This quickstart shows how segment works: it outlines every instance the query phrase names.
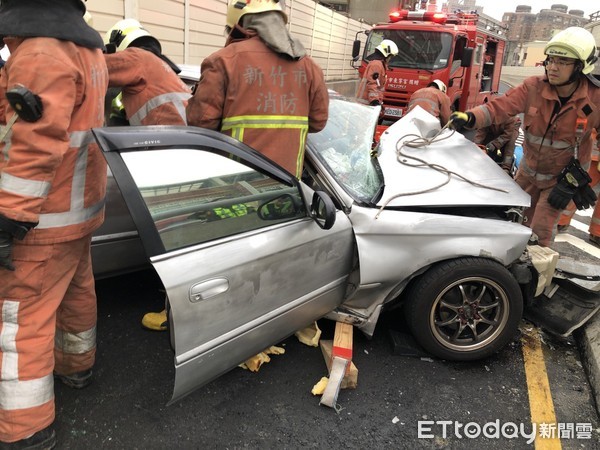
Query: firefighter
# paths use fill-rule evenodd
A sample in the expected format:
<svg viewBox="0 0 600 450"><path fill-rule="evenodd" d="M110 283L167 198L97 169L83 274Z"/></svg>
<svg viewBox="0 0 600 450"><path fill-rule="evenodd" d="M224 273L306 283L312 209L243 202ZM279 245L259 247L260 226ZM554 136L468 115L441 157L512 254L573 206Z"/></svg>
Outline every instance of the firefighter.
<svg viewBox="0 0 600 450"><path fill-rule="evenodd" d="M510 174L513 166L515 144L519 134L519 130L521 122L518 116L513 116L503 123L497 124L493 123L487 127L481 128L477 130L473 139L474 143L485 146L486 152L492 159L500 165L504 171Z"/></svg>
<svg viewBox="0 0 600 450"><path fill-rule="evenodd" d="M596 194L598 199L593 212L589 228L589 234L588 238L591 243L600 247L600 200L600 173L600 136L595 129L594 134L596 135L595 144L592 151L592 161L589 172L591 180L590 185ZM558 225L558 232L564 232L569 226L576 209L575 203L571 202L561 215Z"/></svg>
<svg viewBox="0 0 600 450"><path fill-rule="evenodd" d="M305 140L308 132L318 132L325 127L328 116L328 94L322 70L307 54L301 42L290 34L286 27L287 17L279 0L228 0L226 29L228 36L224 47L203 60L201 67L201 76L194 93L187 106L188 124L220 131L246 143L277 163L299 179L303 169Z"/></svg>
<svg viewBox="0 0 600 450"><path fill-rule="evenodd" d="M11 53L0 78L0 117L4 117L13 125L0 148L0 324L0 448L53 448L56 440L52 425L55 418L54 375L70 387L83 388L91 382L96 346L96 299L90 252L91 234L103 222L107 166L90 130L103 125L103 100L108 86L108 75L103 53L103 38L84 21L85 5L81 0L2 0L0 7L0 32ZM13 99L16 92L20 100L9 103L8 93Z"/></svg>
<svg viewBox="0 0 600 450"><path fill-rule="evenodd" d="M419 106L440 120L441 126L444 126L448 121L452 112L450 99L447 95L447 89L445 84L440 80L436 79L423 88L419 89L413 93L410 99L408 107L408 111L412 110L414 107Z"/></svg>
<svg viewBox="0 0 600 450"><path fill-rule="evenodd" d="M308 132L318 132L325 127L328 116L328 94L322 70L307 54L301 42L290 34L286 27L287 17L279 0L230 0L228 5L226 31L228 35L225 47L204 59L201 66L201 77L186 109L189 125L218 130L246 143L277 163L299 179L303 169L305 140ZM156 329L163 330L167 328L166 313L147 313L146 327L151 324Z"/></svg>
<svg viewBox="0 0 600 450"><path fill-rule="evenodd" d="M376 48L374 52L366 58L370 60L361 79L356 93L356 97L359 101L374 106L378 106L383 104L383 94L386 84L388 63L393 56L397 55L399 51L397 46L392 40L384 39Z"/></svg>
<svg viewBox="0 0 600 450"><path fill-rule="evenodd" d="M589 176L586 172L590 165L592 145L591 131L600 127L600 82L591 75L598 54L593 35L581 27L569 27L555 35L545 46L545 75L527 78L523 83L511 89L506 94L467 112L456 112L452 114L450 123L453 128L480 128L505 121L511 116L523 113L524 153L515 178L516 182L531 196L531 205L525 212L526 223L537 236L539 245L549 246L553 243L559 216L571 199L575 200L578 208L585 208L595 203L596 199L589 185Z"/></svg>
<svg viewBox="0 0 600 450"><path fill-rule="evenodd" d="M186 125L185 109L192 90L176 75L181 71L170 59L163 55L160 42L147 31L136 19L124 19L116 23L104 36L107 52L105 56L109 74L109 86L121 88L121 100L129 125Z"/></svg>

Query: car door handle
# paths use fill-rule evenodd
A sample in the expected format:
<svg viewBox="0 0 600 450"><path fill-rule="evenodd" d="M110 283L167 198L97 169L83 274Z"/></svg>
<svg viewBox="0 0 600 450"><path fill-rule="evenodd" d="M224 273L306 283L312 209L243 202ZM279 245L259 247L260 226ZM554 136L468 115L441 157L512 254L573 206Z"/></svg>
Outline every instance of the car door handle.
<svg viewBox="0 0 600 450"><path fill-rule="evenodd" d="M193 285L190 289L190 302L197 302L208 299L225 292L229 289L229 281L225 278L217 278L198 283Z"/></svg>

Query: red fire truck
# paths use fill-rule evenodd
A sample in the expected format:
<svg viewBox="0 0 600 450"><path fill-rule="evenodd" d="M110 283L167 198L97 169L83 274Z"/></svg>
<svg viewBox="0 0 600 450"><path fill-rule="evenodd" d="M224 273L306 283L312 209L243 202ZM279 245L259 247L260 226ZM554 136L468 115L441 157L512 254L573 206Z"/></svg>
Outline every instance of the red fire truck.
<svg viewBox="0 0 600 450"><path fill-rule="evenodd" d="M413 11L401 10L390 13L390 23L379 24L366 32L367 38L362 58L359 63L361 42L358 38L354 43L353 52L353 67L357 68L362 77L370 56L381 41L385 39L392 39L399 47L399 54L390 60L384 94L384 120L396 120L405 113L411 95L417 90L428 85L433 79L439 79L447 85L447 93L451 100L454 109L463 111L473 106L485 103L493 96L497 94L506 39L490 26L483 26L477 14L460 12L452 14L430 11Z"/></svg>

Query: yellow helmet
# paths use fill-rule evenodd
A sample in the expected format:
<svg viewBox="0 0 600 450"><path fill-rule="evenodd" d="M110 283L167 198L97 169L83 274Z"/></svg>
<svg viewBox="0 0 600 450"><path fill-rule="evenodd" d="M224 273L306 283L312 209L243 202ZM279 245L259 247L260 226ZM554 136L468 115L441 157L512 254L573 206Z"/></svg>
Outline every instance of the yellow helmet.
<svg viewBox="0 0 600 450"><path fill-rule="evenodd" d="M384 39L376 48L376 50L378 50L382 53L384 57L394 56L398 54L399 50L398 47L395 42L389 39Z"/></svg>
<svg viewBox="0 0 600 450"><path fill-rule="evenodd" d="M157 43L160 49L160 42L155 38L135 19L125 19L120 21L119 21L110 29L106 33L104 37L104 42L107 47L114 46L115 51L122 51L129 47L134 40L143 37L150 37Z"/></svg>
<svg viewBox="0 0 600 450"><path fill-rule="evenodd" d="M242 16L249 14L254 14L272 11L276 11L282 14L282 15L286 24L288 20L283 8L282 1L278 0L229 0L227 12L226 24L230 29L234 28L236 24L238 24Z"/></svg>
<svg viewBox="0 0 600 450"><path fill-rule="evenodd" d="M597 59L596 55L597 51L595 40L592 34L583 28L579 27L569 27L555 35L546 45L543 53L548 56L552 56L577 59L582 62L581 73L586 74L591 73L594 69L594 63Z"/></svg>

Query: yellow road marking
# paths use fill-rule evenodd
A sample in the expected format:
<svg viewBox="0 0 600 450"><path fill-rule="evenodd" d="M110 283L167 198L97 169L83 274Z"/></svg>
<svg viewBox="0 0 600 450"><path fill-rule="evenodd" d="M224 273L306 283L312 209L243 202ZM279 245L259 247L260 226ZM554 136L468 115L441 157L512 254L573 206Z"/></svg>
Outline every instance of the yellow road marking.
<svg viewBox="0 0 600 450"><path fill-rule="evenodd" d="M562 449L561 442L557 435L557 424L545 362L541 345L539 330L533 327L532 331L525 331L521 339L530 408L531 418L532 423L537 424L537 431L535 439L535 450L558 450ZM540 436L540 424L554 424L553 428L554 432L553 436L545 438Z"/></svg>

